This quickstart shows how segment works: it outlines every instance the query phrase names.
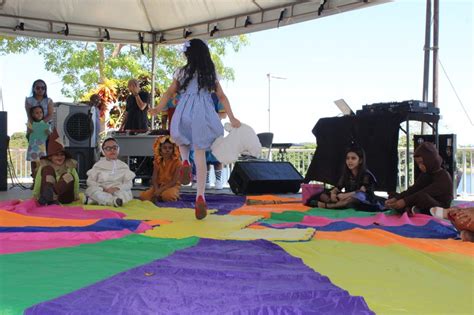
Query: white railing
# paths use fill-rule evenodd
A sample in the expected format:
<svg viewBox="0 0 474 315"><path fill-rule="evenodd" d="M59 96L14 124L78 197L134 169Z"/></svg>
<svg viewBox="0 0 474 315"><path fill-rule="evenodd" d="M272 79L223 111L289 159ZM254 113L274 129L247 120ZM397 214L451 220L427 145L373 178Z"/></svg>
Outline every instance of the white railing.
<svg viewBox="0 0 474 315"><path fill-rule="evenodd" d="M474 156L474 147L462 148L457 148L457 169L462 176L459 180L458 190L458 194L465 195L474 195L474 188L473 184L474 178L474 168L473 164ZM271 155L273 160L281 160L291 162L299 172L300 174L305 175L313 158L314 149L292 149L286 149L286 154L281 155L278 149L273 149ZM14 170L13 175L21 182L31 182L31 163L26 160L26 149L10 149L11 160ZM399 148L398 190L404 190L409 185L413 183L413 179L414 173L413 169L414 165L412 155L410 151L410 177L408 180L405 175L406 167L405 161L406 157L405 149ZM8 178L11 183L10 172L9 171Z"/></svg>

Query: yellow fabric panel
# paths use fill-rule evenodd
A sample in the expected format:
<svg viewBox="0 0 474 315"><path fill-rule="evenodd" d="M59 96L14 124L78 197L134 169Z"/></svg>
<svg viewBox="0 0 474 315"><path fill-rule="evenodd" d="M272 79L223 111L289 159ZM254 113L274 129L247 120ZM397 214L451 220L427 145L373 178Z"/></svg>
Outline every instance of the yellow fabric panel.
<svg viewBox="0 0 474 315"><path fill-rule="evenodd" d="M384 247L327 240L312 239L308 242L275 242L293 256L302 258L305 264L322 274L328 276L333 283L347 290L353 295L363 296L371 309L378 314L474 314L473 300L474 284L474 259L462 255L443 253L428 253L408 248L402 245L392 245Z"/></svg>
<svg viewBox="0 0 474 315"><path fill-rule="evenodd" d="M144 233L143 235L152 237L165 238L175 238L179 239L194 236L203 238L220 239L230 239L229 235L233 232L237 231L261 219L261 217L255 216L236 216L208 215L204 220L196 220L193 213L193 216L163 226L157 227Z"/></svg>
<svg viewBox="0 0 474 315"><path fill-rule="evenodd" d="M251 240L262 239L272 241L307 241L312 238L313 234L315 233L315 229L311 228L301 229L294 228L282 229L264 229L246 228L229 234L229 239L242 240Z"/></svg>
<svg viewBox="0 0 474 315"><path fill-rule="evenodd" d="M158 207L149 201L143 201L134 199L120 207L114 208L109 206L107 207L103 206L91 205L84 206L84 209L108 209L118 211L126 214L126 219L147 220L152 220L156 219L172 221L178 221L190 219L194 219L195 221L194 209L184 208L185 209L173 208L164 208ZM213 213L218 210L213 209L208 211L208 213Z"/></svg>

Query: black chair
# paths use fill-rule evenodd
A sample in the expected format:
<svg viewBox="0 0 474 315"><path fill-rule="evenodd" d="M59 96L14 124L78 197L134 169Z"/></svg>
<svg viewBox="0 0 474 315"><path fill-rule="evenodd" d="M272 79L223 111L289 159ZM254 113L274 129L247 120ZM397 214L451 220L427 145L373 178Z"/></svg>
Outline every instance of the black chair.
<svg viewBox="0 0 474 315"><path fill-rule="evenodd" d="M262 148L266 148L268 149L266 153L267 154L262 154L262 158L263 158L266 160L270 160L271 154L272 145L273 141L274 134L270 132L263 132L265 133L261 133L257 134L257 138L258 137L261 144Z"/></svg>

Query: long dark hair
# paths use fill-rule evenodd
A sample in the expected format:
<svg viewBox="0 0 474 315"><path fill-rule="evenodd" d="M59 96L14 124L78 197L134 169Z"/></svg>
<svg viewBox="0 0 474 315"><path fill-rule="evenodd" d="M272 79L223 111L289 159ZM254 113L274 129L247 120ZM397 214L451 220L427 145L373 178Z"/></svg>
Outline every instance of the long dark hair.
<svg viewBox="0 0 474 315"><path fill-rule="evenodd" d="M34 97L36 97L35 89L35 85L38 83L43 83L43 84L45 87L44 93L43 97L47 99L48 98L47 93L47 86L44 80L40 79L36 80L35 80L32 85L32 90L31 95Z"/></svg>
<svg viewBox="0 0 474 315"><path fill-rule="evenodd" d="M361 181L363 177L367 170L366 163L366 159L365 152L363 148L357 145L352 145L346 149L345 153L343 170L342 175L339 181L338 185L342 187L343 183L346 183L350 176L352 176L351 170L347 167L346 158L347 160L347 154L352 152L353 153L354 153L359 157L360 163L357 170L356 181L359 182Z"/></svg>
<svg viewBox="0 0 474 315"><path fill-rule="evenodd" d="M216 88L216 77L215 66L211 58L208 46L201 39L193 39L189 41L189 45L186 49L184 53L187 59L187 64L181 69L184 73L183 77L184 81L181 85L181 90L185 90L190 81L196 72L198 76L198 85L199 89L206 89L213 92Z"/></svg>

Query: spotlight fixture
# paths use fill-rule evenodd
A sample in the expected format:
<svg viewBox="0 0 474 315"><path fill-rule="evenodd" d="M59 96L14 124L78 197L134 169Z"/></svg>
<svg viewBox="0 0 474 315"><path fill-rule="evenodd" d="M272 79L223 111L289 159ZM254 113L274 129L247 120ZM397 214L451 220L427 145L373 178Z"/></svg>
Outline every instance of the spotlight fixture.
<svg viewBox="0 0 474 315"><path fill-rule="evenodd" d="M19 30L24 31L24 24L25 23L21 22L19 24L15 26L14 31L15 31Z"/></svg>
<svg viewBox="0 0 474 315"><path fill-rule="evenodd" d="M106 40L110 41L110 34L108 30L109 29L105 29L105 33L106 33L104 37L104 39L108 39Z"/></svg>
<svg viewBox="0 0 474 315"><path fill-rule="evenodd" d="M164 34L161 34L159 38L159 43L163 43L165 41Z"/></svg>
<svg viewBox="0 0 474 315"><path fill-rule="evenodd" d="M280 15L278 19L277 28L279 27L280 23L283 19L284 15L286 11L286 9L285 7L282 11L281 9Z"/></svg>
<svg viewBox="0 0 474 315"><path fill-rule="evenodd" d="M324 9L324 6L327 2L327 0L321 0L320 3L320 5L318 9L318 15L319 17L322 13Z"/></svg>
<svg viewBox="0 0 474 315"><path fill-rule="evenodd" d="M250 19L250 16L247 16L245 21L244 23L244 27L246 27L250 25L252 25L252 23Z"/></svg>
<svg viewBox="0 0 474 315"><path fill-rule="evenodd" d="M215 33L219 31L219 30L216 24L211 31L210 34L211 37L213 37Z"/></svg>
<svg viewBox="0 0 474 315"><path fill-rule="evenodd" d="M192 33L193 32L188 29L184 29L183 32L183 36L185 39L192 34Z"/></svg>
<svg viewBox="0 0 474 315"><path fill-rule="evenodd" d="M144 49L144 34L140 32L139 31L138 35L140 43L140 47L142 54L145 54Z"/></svg>

